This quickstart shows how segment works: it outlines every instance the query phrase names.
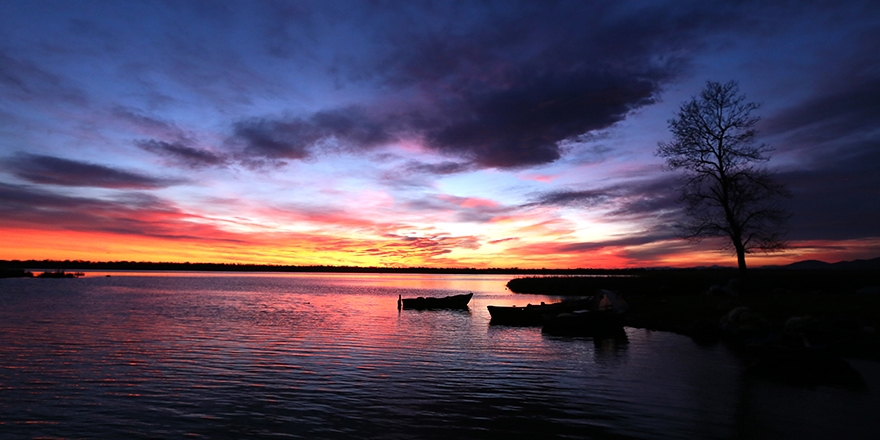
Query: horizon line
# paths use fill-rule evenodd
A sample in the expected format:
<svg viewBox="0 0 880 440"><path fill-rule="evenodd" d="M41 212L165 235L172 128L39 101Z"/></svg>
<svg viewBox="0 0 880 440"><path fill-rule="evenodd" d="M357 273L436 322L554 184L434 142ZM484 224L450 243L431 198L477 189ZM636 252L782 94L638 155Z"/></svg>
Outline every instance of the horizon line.
<svg viewBox="0 0 880 440"><path fill-rule="evenodd" d="M374 273L389 272L432 273L444 272L449 273L521 273L525 274L552 273L567 274L663 270L707 269L716 270L737 270L736 266L728 266L718 265L679 267L664 266L621 268L540 268L494 267L485 268L467 267L388 266L311 265L286 265L262 263L171 262L137 261L122 260L110 261L30 259L28 260L0 260L0 268L15 269L56 269L129 270L163 270L228 271L253 272L261 271L270 272L370 272ZM784 265L765 265L751 267L755 269L768 268L781 268L810 262L831 265L856 261L869 261L873 259L845 261L830 263L819 260L811 259Z"/></svg>

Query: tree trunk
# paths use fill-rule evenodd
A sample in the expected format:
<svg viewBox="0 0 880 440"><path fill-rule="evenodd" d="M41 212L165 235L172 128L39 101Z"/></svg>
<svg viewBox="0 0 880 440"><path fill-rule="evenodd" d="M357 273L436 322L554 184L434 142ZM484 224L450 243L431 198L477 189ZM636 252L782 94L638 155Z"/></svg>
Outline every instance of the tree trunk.
<svg viewBox="0 0 880 440"><path fill-rule="evenodd" d="M745 249L740 243L735 244L737 256L739 275L741 279L745 280L747 272L746 262L745 257Z"/></svg>

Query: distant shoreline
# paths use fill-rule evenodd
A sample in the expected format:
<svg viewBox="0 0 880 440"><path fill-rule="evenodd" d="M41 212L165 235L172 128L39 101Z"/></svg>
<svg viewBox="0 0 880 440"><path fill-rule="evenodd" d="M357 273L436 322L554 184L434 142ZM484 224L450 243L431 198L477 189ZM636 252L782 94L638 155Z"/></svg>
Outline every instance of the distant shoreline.
<svg viewBox="0 0 880 440"><path fill-rule="evenodd" d="M419 267L376 267L316 265L306 266L221 263L180 263L158 262L100 262L78 261L36 260L0 260L0 268L11 270L30 270L34 271L57 270L100 271L104 270L125 271L184 271L227 272L278 272L301 273L307 272L330 273L407 273L430 274L491 274L514 275L623 275L644 273L650 269L589 269L585 268L563 269L487 268L441 268Z"/></svg>
<svg viewBox="0 0 880 440"><path fill-rule="evenodd" d="M261 264L148 262L120 261L98 262L78 260L0 260L0 270L14 270L48 271L59 270L93 271L108 270L132 271L205 271L246 272L279 272L360 273L406 273L429 274L491 274L514 275L637 275L661 272L692 271L725 272L735 269L732 267L672 268L638 268L616 269L578 268L559 269L543 268L534 269L513 267L509 268L468 268L394 267L335 266L327 265L279 265ZM761 271L771 269L800 270L880 270L880 258L866 260L858 260L849 262L829 263L818 261L804 261L784 266L755 267L751 270Z"/></svg>

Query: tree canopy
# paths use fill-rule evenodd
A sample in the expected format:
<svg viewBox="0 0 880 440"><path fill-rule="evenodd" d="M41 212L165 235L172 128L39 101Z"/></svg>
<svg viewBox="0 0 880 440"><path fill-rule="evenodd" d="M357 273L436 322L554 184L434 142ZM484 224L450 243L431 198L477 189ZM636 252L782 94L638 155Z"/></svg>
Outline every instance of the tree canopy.
<svg viewBox="0 0 880 440"><path fill-rule="evenodd" d="M756 250L767 252L779 251L785 248L785 226L790 215L782 202L789 194L786 188L775 180L773 175L763 164L769 160L772 149L765 144L755 142L756 131L754 127L760 118L751 113L761 105L746 101L745 95L740 95L738 85L734 80L723 84L709 80L700 95L682 104L674 118L667 121L674 140L670 142L659 142L656 154L665 159L667 169L683 172L680 201L684 203L688 220L680 225L681 236L697 241L707 237L726 237L725 247L732 247L736 253L741 275L746 273L745 255Z"/></svg>

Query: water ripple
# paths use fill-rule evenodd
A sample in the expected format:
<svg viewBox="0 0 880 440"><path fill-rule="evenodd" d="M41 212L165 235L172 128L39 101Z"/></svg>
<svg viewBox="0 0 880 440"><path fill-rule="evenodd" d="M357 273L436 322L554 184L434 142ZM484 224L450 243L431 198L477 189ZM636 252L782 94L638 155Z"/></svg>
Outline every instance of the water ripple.
<svg viewBox="0 0 880 440"><path fill-rule="evenodd" d="M542 337L538 328L490 327L485 306L552 299L511 295L503 290L503 278L384 277L324 276L194 276L86 278L74 280L0 280L0 294L7 304L0 312L0 431L8 437L135 438L444 438L729 438L738 437L750 415L743 416L743 388L738 361L723 350L706 351L675 335L629 330L625 340L601 340ZM465 287L476 292L470 311L397 311L396 297L459 294ZM876 393L859 397L845 396L850 405L877 405ZM843 397L835 393L829 401L838 405Z"/></svg>

